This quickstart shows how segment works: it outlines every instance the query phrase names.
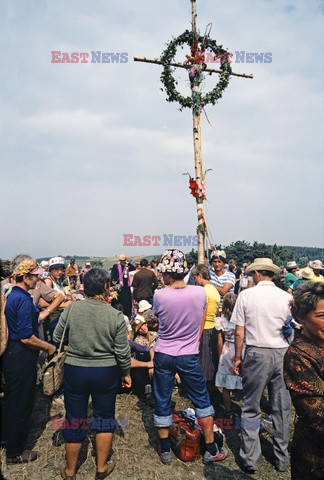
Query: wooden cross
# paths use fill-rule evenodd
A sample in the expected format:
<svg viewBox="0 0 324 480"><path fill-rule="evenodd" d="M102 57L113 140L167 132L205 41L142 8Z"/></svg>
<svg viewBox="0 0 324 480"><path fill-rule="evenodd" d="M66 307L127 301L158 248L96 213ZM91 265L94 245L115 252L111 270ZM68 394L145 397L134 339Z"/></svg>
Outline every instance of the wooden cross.
<svg viewBox="0 0 324 480"><path fill-rule="evenodd" d="M205 181L202 161L201 140L202 139L201 135L200 116L201 108L198 110L192 107L193 123L193 140L194 150L196 183L198 187L198 192L202 192L196 199L197 206L198 222L197 232L198 234L198 263L204 263L205 255L205 239L208 232L204 218L203 203L205 199L204 188ZM192 5L192 26L193 38L195 38L197 34L196 21L197 17L196 8L196 0L190 0ZM156 58L138 57L134 57L134 61L157 64L163 64L160 59ZM170 61L169 65L189 70L194 66L192 64ZM231 75L246 78L253 78L252 74L239 73L231 71ZM210 68L204 68L204 72L215 73L222 74L222 69ZM194 95L194 91L192 88L192 96ZM200 82L199 89L202 87ZM211 247L211 242L209 242Z"/></svg>

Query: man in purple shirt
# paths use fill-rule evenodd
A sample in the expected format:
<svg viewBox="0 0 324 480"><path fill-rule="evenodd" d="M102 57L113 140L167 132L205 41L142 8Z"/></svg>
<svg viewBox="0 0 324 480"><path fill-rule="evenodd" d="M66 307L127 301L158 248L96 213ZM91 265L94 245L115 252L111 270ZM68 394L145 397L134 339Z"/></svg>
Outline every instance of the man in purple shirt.
<svg viewBox="0 0 324 480"><path fill-rule="evenodd" d="M219 450L214 441L213 424L213 418L214 410L211 404L198 356L199 346L199 340L205 319L206 297L204 289L198 286L187 285L183 280L188 270L185 255L180 250L172 249L165 252L157 269L162 273L165 289L156 290L154 297L154 313L158 316L159 322L158 340L155 347L153 384L155 396L155 402L154 424L157 428L159 439L159 453L162 462L167 465L171 464L169 429L172 423L171 406L171 398L174 382L174 377L177 372L185 390L195 407L195 412L203 429L206 443L206 451L202 460L206 464L225 459L227 455L226 450Z"/></svg>

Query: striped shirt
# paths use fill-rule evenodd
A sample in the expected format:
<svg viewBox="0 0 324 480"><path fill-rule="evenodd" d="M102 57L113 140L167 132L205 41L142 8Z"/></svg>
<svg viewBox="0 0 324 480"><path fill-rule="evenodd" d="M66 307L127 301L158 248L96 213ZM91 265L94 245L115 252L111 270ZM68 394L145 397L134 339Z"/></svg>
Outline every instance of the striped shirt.
<svg viewBox="0 0 324 480"><path fill-rule="evenodd" d="M222 276L217 276L212 266L209 267L211 279L210 281L217 287L223 287L225 283L230 283L234 286L230 288L228 292L234 293L235 279L235 275L227 269ZM223 297L221 294L220 299L219 310L219 314L217 315L220 315L222 303L223 301Z"/></svg>

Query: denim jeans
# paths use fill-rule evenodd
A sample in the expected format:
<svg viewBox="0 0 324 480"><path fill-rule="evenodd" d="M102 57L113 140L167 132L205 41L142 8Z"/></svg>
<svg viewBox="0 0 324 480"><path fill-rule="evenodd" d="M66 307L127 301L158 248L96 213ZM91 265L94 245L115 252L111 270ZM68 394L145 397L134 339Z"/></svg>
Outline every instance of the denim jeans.
<svg viewBox="0 0 324 480"><path fill-rule="evenodd" d="M184 389L195 408L196 417L206 417L214 415L214 409L211 404L207 389L206 384L201 368L198 355L193 355L171 356L160 352L156 352L154 358L154 372L153 383L155 399L155 404L154 425L159 428L169 427L172 423L171 406L171 399L174 383L174 377L175 373L179 374Z"/></svg>

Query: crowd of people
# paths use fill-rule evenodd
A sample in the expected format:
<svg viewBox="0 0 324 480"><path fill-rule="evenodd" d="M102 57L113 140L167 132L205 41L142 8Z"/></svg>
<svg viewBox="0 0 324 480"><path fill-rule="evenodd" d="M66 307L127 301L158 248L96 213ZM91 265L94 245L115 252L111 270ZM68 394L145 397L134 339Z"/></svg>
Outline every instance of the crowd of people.
<svg viewBox="0 0 324 480"><path fill-rule="evenodd" d="M115 427L115 403L118 392L132 390L154 409L154 424L157 430L159 457L166 466L172 463L169 429L172 424L172 393L175 386L180 386L193 404L204 438L203 463L208 464L224 460L229 453L215 444L213 428L217 393L221 389L225 417L232 422L239 414L241 432L240 467L249 474L256 472L262 454L259 435L261 423L261 398L267 389L274 431L273 442L274 465L277 471L285 471L291 463L292 480L323 480L324 463L321 448L324 437L323 417L324 409L324 266L320 260L311 261L301 269L293 259L284 266L276 266L270 258L258 258L239 267L234 259L227 259L225 251L213 250L204 263L188 264L184 253L176 249L169 249L158 259L150 263L144 258L134 266L123 253L109 271L94 267L88 262L82 267L73 259L67 264L61 255L38 263L31 256L22 254L1 263L1 291L9 334L8 343L2 358L4 389L1 438L9 465L37 460L37 452L25 449L35 396L37 363L40 350L52 357L63 337L67 352L63 387L55 394L53 401L65 407L67 425L74 421L75 428L63 430L66 455L60 473L63 479L76 479L78 456L87 431L81 426L87 417L88 400L91 396L93 416L90 425L96 433L96 479L106 478L116 466L110 453ZM296 409L294 436L289 457L291 401ZM241 413L232 402L233 391L241 391Z"/></svg>

